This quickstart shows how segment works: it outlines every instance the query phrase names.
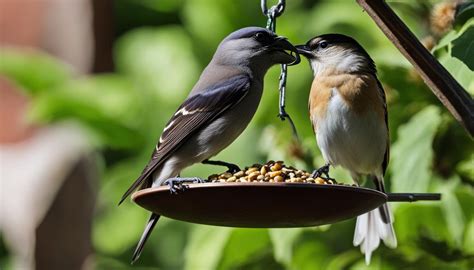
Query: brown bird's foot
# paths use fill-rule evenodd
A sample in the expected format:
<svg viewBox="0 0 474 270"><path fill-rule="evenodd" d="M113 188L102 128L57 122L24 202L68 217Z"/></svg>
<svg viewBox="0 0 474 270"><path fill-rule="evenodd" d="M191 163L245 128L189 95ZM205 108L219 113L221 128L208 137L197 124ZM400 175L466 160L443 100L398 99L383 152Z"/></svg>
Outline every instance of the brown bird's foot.
<svg viewBox="0 0 474 270"><path fill-rule="evenodd" d="M226 162L222 161L216 161L205 159L207 160L202 161L202 164L207 164L211 165L224 166L228 168L227 172L234 173L235 173L241 170L236 164Z"/></svg>
<svg viewBox="0 0 474 270"><path fill-rule="evenodd" d="M171 178L165 181L164 184L169 186L170 192L172 194L177 194L184 191L188 189L188 185L185 184L188 183L202 183L206 182L203 179L195 177L185 178L178 177L174 178Z"/></svg>
<svg viewBox="0 0 474 270"><path fill-rule="evenodd" d="M318 169L314 170L312 174L312 178L321 178L325 180L330 180L335 184L337 184L336 180L333 178L332 178L329 176L330 164L326 164Z"/></svg>

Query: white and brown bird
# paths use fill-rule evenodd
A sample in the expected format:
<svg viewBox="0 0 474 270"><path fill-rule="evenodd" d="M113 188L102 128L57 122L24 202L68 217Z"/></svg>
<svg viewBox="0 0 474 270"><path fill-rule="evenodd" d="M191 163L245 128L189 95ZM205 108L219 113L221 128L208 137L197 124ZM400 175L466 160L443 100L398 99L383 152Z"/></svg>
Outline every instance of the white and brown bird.
<svg viewBox="0 0 474 270"><path fill-rule="evenodd" d="M384 185L384 176L389 160L389 150L390 146L386 103L384 90L378 79L375 64L369 55L358 42L351 37L339 34L325 34L311 39L304 45L297 46L298 52L308 58L314 77L309 98L309 109L310 117L319 147L326 162L325 166L316 171L316 174L325 174L328 178L329 166L340 166L348 170L356 184L362 184L363 177L367 176L374 181L375 187L380 191L385 192ZM366 263L369 264L372 252L378 247L381 238L387 246L394 248L398 245L393 227L393 222L388 205L384 204L379 208L358 217L355 230L353 242L355 246L360 245L361 250L365 255Z"/></svg>
<svg viewBox="0 0 474 270"><path fill-rule="evenodd" d="M238 166L228 163L208 160L232 143L243 131L247 126L255 113L262 96L264 77L268 69L275 64L286 64L299 62L296 52L296 48L283 37L277 35L266 29L258 27L248 27L233 32L220 43L213 57L186 99L171 118L163 131L149 162L141 174L122 197L121 202L136 189L162 185L169 179L178 177L183 169L197 163L224 165L231 169L238 170ZM152 214L133 255L132 263L137 260L147 239L160 216L156 214Z"/></svg>

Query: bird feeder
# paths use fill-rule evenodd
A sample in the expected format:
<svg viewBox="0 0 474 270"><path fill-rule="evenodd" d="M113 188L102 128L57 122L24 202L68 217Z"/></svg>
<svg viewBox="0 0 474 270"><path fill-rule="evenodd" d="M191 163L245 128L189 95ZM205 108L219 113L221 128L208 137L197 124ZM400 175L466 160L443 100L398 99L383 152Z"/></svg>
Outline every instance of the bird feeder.
<svg viewBox="0 0 474 270"><path fill-rule="evenodd" d="M236 227L261 228L277 228L306 227L330 224L355 217L374 209L387 202L402 201L433 200L440 200L440 194L417 194L391 193L387 194L368 188L340 185L330 185L299 183L203 183L199 184L189 184L185 190L175 194L171 192L168 186L144 189L132 194L133 201L142 207L150 211L170 218L188 222L210 225Z"/></svg>
<svg viewBox="0 0 474 270"><path fill-rule="evenodd" d="M187 189L177 193L171 193L169 187L165 186L143 189L133 194L132 199L140 206L157 214L183 221L211 225L236 227L271 228L305 227L329 224L352 218L377 208L387 202L413 202L421 200L440 200L442 195L431 193L383 193L376 190L361 187L342 185L322 185L302 183L200 183L187 185ZM383 0L356 0L390 40L413 65L433 92L461 125L473 136L474 132L474 106L469 95L449 73L424 47L403 22ZM275 32L276 19L284 10L285 1L280 0L278 4L268 9L264 0L262 0L262 9L268 18L268 28ZM283 65L280 80L280 119L289 118L284 109L284 97L286 78L286 65Z"/></svg>

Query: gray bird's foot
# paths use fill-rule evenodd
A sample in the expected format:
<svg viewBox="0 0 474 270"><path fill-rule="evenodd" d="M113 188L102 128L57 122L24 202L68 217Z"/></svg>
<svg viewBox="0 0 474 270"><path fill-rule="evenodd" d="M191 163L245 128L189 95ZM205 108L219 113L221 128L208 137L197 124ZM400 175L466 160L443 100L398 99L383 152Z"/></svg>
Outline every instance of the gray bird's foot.
<svg viewBox="0 0 474 270"><path fill-rule="evenodd" d="M312 174L313 179L314 178L318 178L318 177L322 178L326 180L331 180L334 184L338 184L337 183L335 179L330 177L329 174L330 166L331 165L327 164L318 169L314 170Z"/></svg>
<svg viewBox="0 0 474 270"><path fill-rule="evenodd" d="M176 178L171 178L165 181L164 184L169 186L170 192L172 194L177 194L184 191L188 188L188 184L187 186L186 183L202 183L206 182L202 179L197 177L183 178L178 177Z"/></svg>
<svg viewBox="0 0 474 270"><path fill-rule="evenodd" d="M227 172L234 173L235 173L241 170L236 164L226 162L222 161L216 161L205 159L207 160L202 161L203 164L216 165L220 166L224 166L228 168Z"/></svg>

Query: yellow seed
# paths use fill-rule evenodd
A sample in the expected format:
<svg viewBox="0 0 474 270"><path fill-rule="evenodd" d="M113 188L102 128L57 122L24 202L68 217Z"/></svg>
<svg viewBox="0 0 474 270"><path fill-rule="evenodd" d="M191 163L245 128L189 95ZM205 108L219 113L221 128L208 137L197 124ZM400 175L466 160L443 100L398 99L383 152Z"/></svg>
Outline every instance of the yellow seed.
<svg viewBox="0 0 474 270"><path fill-rule="evenodd" d="M268 176L272 178L273 178L282 174L282 172L280 171L273 171L275 172L270 172Z"/></svg>
<svg viewBox="0 0 474 270"><path fill-rule="evenodd" d="M272 171L278 171L282 169L282 165L279 163L275 163L271 168Z"/></svg>
<svg viewBox="0 0 474 270"><path fill-rule="evenodd" d="M228 172L226 172L222 174L218 177L222 179L223 178L227 178L232 177L232 174Z"/></svg>
<svg viewBox="0 0 474 270"><path fill-rule="evenodd" d="M220 179L221 180L217 181L223 183L227 181L223 179Z"/></svg>
<svg viewBox="0 0 474 270"><path fill-rule="evenodd" d="M259 180L263 180L265 178L264 175L258 175L256 179Z"/></svg>
<svg viewBox="0 0 474 270"><path fill-rule="evenodd" d="M282 176L279 175L273 178L275 179L272 179L276 182L283 182L284 180Z"/></svg>
<svg viewBox="0 0 474 270"><path fill-rule="evenodd" d="M234 176L229 178L228 177L227 182L234 182L238 179Z"/></svg>
<svg viewBox="0 0 474 270"><path fill-rule="evenodd" d="M245 172L244 174L244 171L240 171L234 174L235 177L240 177L244 176Z"/></svg>
<svg viewBox="0 0 474 270"><path fill-rule="evenodd" d="M253 180L257 179L257 178L259 174L259 172L253 171L255 172L251 172L248 176L249 180Z"/></svg>
<svg viewBox="0 0 474 270"><path fill-rule="evenodd" d="M325 183L324 179L323 179L319 177L317 179L316 177L315 183L320 184L325 184Z"/></svg>
<svg viewBox="0 0 474 270"><path fill-rule="evenodd" d="M266 166L262 166L260 170L260 172L263 176L264 175L267 173L267 169Z"/></svg>
<svg viewBox="0 0 474 270"><path fill-rule="evenodd" d="M247 176L248 175L249 175L253 172L257 171L259 169L255 167L252 167L250 168L246 171Z"/></svg>

